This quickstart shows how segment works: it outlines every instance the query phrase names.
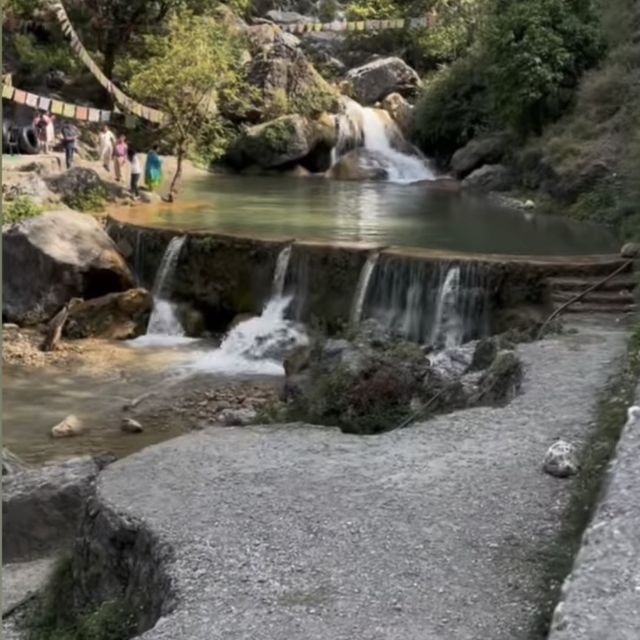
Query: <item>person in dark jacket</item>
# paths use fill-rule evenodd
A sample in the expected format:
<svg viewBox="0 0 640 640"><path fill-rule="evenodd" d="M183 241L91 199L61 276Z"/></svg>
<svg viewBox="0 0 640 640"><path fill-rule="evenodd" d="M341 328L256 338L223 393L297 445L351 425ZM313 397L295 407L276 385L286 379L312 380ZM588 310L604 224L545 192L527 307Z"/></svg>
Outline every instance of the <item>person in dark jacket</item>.
<svg viewBox="0 0 640 640"><path fill-rule="evenodd" d="M73 166L73 162L76 142L78 136L78 132L75 126L70 121L65 121L61 128L61 132L62 142L65 154L66 169L69 169Z"/></svg>

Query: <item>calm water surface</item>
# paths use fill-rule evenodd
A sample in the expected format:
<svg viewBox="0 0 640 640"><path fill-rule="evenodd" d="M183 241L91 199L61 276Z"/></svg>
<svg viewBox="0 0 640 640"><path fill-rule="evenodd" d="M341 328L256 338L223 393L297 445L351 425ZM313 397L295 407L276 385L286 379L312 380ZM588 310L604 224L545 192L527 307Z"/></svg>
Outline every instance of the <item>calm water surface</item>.
<svg viewBox="0 0 640 640"><path fill-rule="evenodd" d="M182 203L125 211L117 215L133 222L194 230L202 230L265 237L288 237L329 241L355 241L469 252L542 255L580 255L615 252L619 248L616 238L607 228L574 221L561 217L513 210L484 198L422 184L401 185L383 183L344 182L319 178L205 176L190 183L182 195Z"/></svg>

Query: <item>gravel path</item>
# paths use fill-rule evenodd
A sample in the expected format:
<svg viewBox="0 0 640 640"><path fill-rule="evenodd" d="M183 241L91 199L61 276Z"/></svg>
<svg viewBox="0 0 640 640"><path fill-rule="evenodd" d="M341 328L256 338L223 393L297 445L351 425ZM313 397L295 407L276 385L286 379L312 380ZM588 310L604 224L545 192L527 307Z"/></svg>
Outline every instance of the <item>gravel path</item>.
<svg viewBox="0 0 640 640"><path fill-rule="evenodd" d="M149 448L107 468L99 480L99 500L123 516L134 517L175 551L174 563L167 567L179 595L177 608L141 637L147 640L269 639L308 640L529 640L542 595L539 591L545 555L562 522L560 517L569 500L573 480L558 480L541 472L541 461L547 447L559 436L578 443L590 432L595 400L612 370L612 361L624 352L624 332L587 327L583 332L520 347L526 367L524 393L506 408L478 408L449 415L400 431L373 437L348 436L327 428L298 426L210 429Z"/></svg>

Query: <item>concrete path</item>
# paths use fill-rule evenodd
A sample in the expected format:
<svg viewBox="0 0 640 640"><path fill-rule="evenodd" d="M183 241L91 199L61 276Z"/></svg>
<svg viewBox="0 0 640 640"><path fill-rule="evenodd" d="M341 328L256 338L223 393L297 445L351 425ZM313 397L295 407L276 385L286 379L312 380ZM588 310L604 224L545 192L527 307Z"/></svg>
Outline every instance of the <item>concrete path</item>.
<svg viewBox="0 0 640 640"><path fill-rule="evenodd" d="M611 465L606 489L603 498L585 535L572 572L562 589L564 596L554 615L554 624L548 640L638 640L640 636L640 409L633 409L622 434L615 457ZM640 406L640 387L636 394L636 404Z"/></svg>
<svg viewBox="0 0 640 640"><path fill-rule="evenodd" d="M612 361L624 352L624 333L588 327L579 333L520 347L526 367L524 393L506 408L478 408L446 416L400 431L373 437L348 436L327 428L295 426L213 429L183 437L150 448L108 467L100 476L97 506L117 515L128 529L133 523L172 549L171 559L163 568L171 580L175 606L142 636L145 640L215 640L274 640L528 640L539 637L531 630L543 601L545 555L559 529L574 480L560 480L543 474L540 463L548 446L559 436L580 444L593 427L593 407L612 369Z"/></svg>

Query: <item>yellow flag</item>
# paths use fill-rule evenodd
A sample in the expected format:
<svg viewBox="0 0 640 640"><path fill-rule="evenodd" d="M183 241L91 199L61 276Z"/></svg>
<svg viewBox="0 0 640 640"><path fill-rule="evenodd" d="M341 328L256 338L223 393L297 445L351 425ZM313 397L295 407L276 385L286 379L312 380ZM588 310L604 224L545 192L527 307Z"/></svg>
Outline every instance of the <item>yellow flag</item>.
<svg viewBox="0 0 640 640"><path fill-rule="evenodd" d="M10 100L13 97L14 89L11 85L3 84L2 95L2 97Z"/></svg>
<svg viewBox="0 0 640 640"><path fill-rule="evenodd" d="M62 101L52 100L51 107L51 112L54 114L61 115L63 112L63 105Z"/></svg>
<svg viewBox="0 0 640 640"><path fill-rule="evenodd" d="M63 104L63 109L62 113L65 117L69 117L74 118L76 109L75 105L66 103Z"/></svg>

